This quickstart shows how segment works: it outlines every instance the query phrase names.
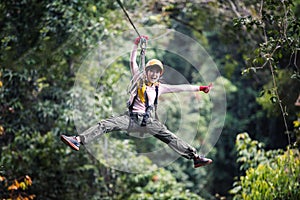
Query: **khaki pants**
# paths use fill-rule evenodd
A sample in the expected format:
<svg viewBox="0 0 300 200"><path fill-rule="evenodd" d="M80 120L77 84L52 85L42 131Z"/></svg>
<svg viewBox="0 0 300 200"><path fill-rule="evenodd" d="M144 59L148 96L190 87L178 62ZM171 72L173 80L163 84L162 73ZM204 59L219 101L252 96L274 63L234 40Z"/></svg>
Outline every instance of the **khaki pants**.
<svg viewBox="0 0 300 200"><path fill-rule="evenodd" d="M165 143L172 149L184 157L190 159L194 158L195 155L197 155L196 149L185 142L179 138L173 133L166 128L166 126L161 123L157 120L150 117L147 121L146 126L140 126L142 119L142 114L135 114L134 117L130 117L128 113L115 117L112 117L107 119L101 120L99 123L80 134L79 135L82 143L86 144L101 136L102 134L114 131L118 131L139 132L143 133L147 132Z"/></svg>

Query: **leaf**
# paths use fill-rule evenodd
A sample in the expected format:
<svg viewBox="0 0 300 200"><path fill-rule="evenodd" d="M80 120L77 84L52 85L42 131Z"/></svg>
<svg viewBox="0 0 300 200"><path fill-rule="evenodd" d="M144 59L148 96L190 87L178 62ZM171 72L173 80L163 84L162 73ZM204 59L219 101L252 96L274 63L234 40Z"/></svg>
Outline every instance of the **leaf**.
<svg viewBox="0 0 300 200"><path fill-rule="evenodd" d="M277 98L273 96L270 98L270 100L272 103L276 103L277 102Z"/></svg>
<svg viewBox="0 0 300 200"><path fill-rule="evenodd" d="M259 97L260 97L264 96L265 92L265 90L261 90L259 93Z"/></svg>
<svg viewBox="0 0 300 200"><path fill-rule="evenodd" d="M4 176L0 176L0 182L4 181L6 178Z"/></svg>
<svg viewBox="0 0 300 200"><path fill-rule="evenodd" d="M26 190L26 184L23 182L21 182L20 185L19 185L22 190Z"/></svg>
<svg viewBox="0 0 300 200"><path fill-rule="evenodd" d="M26 185L31 186L32 185L32 181L30 177L27 175L26 175L24 180L26 184Z"/></svg>
<svg viewBox="0 0 300 200"><path fill-rule="evenodd" d="M18 187L17 186L13 184L14 185L9 186L8 189L9 190L18 190Z"/></svg>
<svg viewBox="0 0 300 200"><path fill-rule="evenodd" d="M239 193L242 189L242 187L241 186L237 186L235 187L228 192L231 194L235 194Z"/></svg>

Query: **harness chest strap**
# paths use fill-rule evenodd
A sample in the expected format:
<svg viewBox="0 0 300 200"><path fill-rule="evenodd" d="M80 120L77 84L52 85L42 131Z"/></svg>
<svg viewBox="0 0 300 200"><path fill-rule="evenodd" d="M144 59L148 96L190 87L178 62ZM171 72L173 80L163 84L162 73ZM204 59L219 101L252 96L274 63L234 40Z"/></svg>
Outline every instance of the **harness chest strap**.
<svg viewBox="0 0 300 200"><path fill-rule="evenodd" d="M149 105L149 101L148 97L147 92L143 93L145 94L145 108L146 106L144 117L143 115L143 119L141 125L142 126L146 126L148 119L150 116L151 112L153 108L153 106L151 105ZM154 103L155 103L155 100L157 104L158 89L158 86L156 85L155 87L156 95ZM155 116L157 116L156 111L155 109Z"/></svg>

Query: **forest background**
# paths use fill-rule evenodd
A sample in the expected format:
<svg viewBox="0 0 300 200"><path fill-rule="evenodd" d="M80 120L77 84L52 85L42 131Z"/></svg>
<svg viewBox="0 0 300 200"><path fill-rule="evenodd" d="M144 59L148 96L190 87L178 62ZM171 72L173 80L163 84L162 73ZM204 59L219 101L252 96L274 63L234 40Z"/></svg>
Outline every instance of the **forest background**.
<svg viewBox="0 0 300 200"><path fill-rule="evenodd" d="M13 0L0 2L0 32L1 36L0 75L0 199L180 199L300 199L300 163L299 159L300 121L299 107L300 103L299 64L300 0L249 0L237 1L205 0L123 1L123 4L137 28L161 26L178 31L194 39L201 44L213 59L221 75L220 80L226 89L226 119L219 140L207 156L214 160L212 165L194 170L191 162L181 158L166 167L158 168L148 159L144 159L151 170L136 174L114 170L89 154L85 149L75 152L66 147L59 139L60 134L77 134L73 117L77 116L73 103L73 99L81 99L88 115L93 115L95 121L110 116L112 107L112 95L116 93L121 75L128 73L128 56L110 66L97 84L101 85L99 90L93 91L88 77L80 77L85 86L85 91L94 92L95 96L81 95L73 87L84 57L102 41L117 37L132 28L117 2L105 0L76 0L62 1ZM131 160L122 165L133 165L138 169L141 162L140 158L134 158L134 152L139 150L137 140L128 140L122 135L105 136L110 140L112 146L119 146L118 151L111 154L131 156ZM182 61L161 51L154 55L167 62L184 76L190 83L209 84L200 81L199 77L191 65L182 65ZM210 119L206 116L215 106L207 96L201 95L203 104L196 107L201 120L197 122L199 133L194 140L198 145L201 141ZM180 108L169 106L167 126L176 128L181 112L191 112L190 106L186 105ZM189 119L189 123L184 127L187 132L195 130L193 119ZM158 144L156 140L149 139L147 145L143 146L144 150ZM189 51L189 45L181 47ZM170 41L167 46L177 41Z"/></svg>

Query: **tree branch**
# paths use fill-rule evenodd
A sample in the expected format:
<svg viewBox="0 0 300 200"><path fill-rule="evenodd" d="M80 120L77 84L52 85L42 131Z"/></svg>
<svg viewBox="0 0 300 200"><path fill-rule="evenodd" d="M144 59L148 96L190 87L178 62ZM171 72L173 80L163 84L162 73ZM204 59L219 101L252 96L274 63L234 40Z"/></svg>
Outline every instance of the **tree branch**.
<svg viewBox="0 0 300 200"><path fill-rule="evenodd" d="M173 16L170 16L171 19L173 19L178 22L182 23L182 24L187 26L195 30L200 33L204 32L202 31L204 30L200 29L193 25L185 21Z"/></svg>

